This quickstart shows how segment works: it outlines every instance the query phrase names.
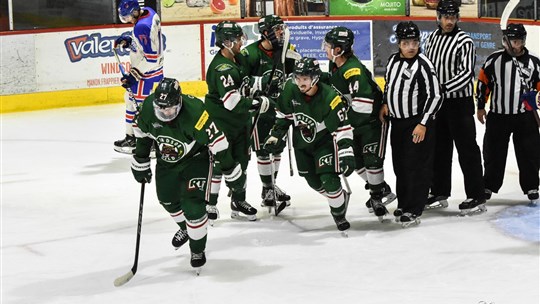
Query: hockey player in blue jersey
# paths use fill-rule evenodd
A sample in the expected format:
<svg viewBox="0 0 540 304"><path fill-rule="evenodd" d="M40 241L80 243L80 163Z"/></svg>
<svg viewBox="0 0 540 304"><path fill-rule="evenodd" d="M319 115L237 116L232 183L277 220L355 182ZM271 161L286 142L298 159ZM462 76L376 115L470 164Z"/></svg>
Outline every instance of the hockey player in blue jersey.
<svg viewBox="0 0 540 304"><path fill-rule="evenodd" d="M161 22L157 13L152 9L147 7L141 8L137 0L121 0L119 4L118 11L120 20L124 23L132 23L134 26L131 35L123 35L115 40L114 47L129 48L131 68L121 79L122 85L127 91L124 97L126 104L126 113L125 117L126 125L126 138L114 142L114 149L118 152L131 154L135 147L134 124L134 117L140 105L153 89L154 85L158 83L163 77L163 42L161 30Z"/></svg>

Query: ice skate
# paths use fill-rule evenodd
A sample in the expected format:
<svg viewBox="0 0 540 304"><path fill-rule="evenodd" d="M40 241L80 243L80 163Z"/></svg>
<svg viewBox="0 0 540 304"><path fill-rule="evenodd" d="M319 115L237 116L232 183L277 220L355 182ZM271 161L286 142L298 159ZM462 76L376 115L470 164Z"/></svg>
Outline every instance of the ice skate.
<svg viewBox="0 0 540 304"><path fill-rule="evenodd" d="M370 203L373 209L373 213L377 216L380 222L384 222L384 216L389 213L387 209L380 199L371 197L373 198L370 199Z"/></svg>
<svg viewBox="0 0 540 304"><path fill-rule="evenodd" d="M428 198L424 207L424 210L429 210L433 209L446 208L448 207L447 196L435 196L431 194L429 194Z"/></svg>
<svg viewBox="0 0 540 304"><path fill-rule="evenodd" d="M206 208L209 222L210 226L213 226L215 221L219 218L219 211L217 207L218 206L206 204Z"/></svg>
<svg viewBox="0 0 540 304"><path fill-rule="evenodd" d="M189 238L186 230L179 229L176 233L172 239L172 246L173 246L175 250L177 250L189 240Z"/></svg>
<svg viewBox="0 0 540 304"><path fill-rule="evenodd" d="M135 136L126 134L126 136L124 139L118 140L114 142L114 150L120 153L129 154L133 154L133 150L135 149L136 145L136 141Z"/></svg>
<svg viewBox="0 0 540 304"><path fill-rule="evenodd" d="M486 201L491 199L492 193L493 192L489 189L484 189L484 194L485 194L484 196Z"/></svg>
<svg viewBox="0 0 540 304"><path fill-rule="evenodd" d="M347 237L348 237L348 229L350 228L350 224L345 217L345 215L340 215L342 216L333 216L335 222L338 230L341 232L342 236Z"/></svg>
<svg viewBox="0 0 540 304"><path fill-rule="evenodd" d="M532 207L537 207L540 203L539 194L538 190L530 190L529 192L528 190L527 196L530 201L530 202L528 205Z"/></svg>
<svg viewBox="0 0 540 304"><path fill-rule="evenodd" d="M397 196L391 191L391 189L389 185L385 183L383 190L381 202L385 206L391 203L395 200ZM365 205L368 209L369 213L373 213L374 211L371 205L371 199L368 199ZM369 185L367 182L365 187L367 191L368 189L369 191Z"/></svg>
<svg viewBox="0 0 540 304"><path fill-rule="evenodd" d="M272 213L272 208L276 217L279 213L289 205L287 203L290 198L289 196L285 194L276 186L272 187L263 187L261 196L263 199L260 207L267 207L269 213ZM277 200L275 199L277 195Z"/></svg>
<svg viewBox="0 0 540 304"><path fill-rule="evenodd" d="M199 275L202 268L202 266L204 266L206 262L205 252L204 251L200 253L195 253L191 252L191 258L190 262L191 266L195 269L195 272L197 276Z"/></svg>
<svg viewBox="0 0 540 304"><path fill-rule="evenodd" d="M393 213L393 214L395 218L395 222L398 223L401 221L400 219L403 214L404 214L402 209L400 208L396 209Z"/></svg>
<svg viewBox="0 0 540 304"><path fill-rule="evenodd" d="M485 204L486 201L482 199L482 200L468 198L463 202L459 205L460 213L461 211L460 216L466 216L470 215L479 214L487 211Z"/></svg>
<svg viewBox="0 0 540 304"><path fill-rule="evenodd" d="M421 223L420 218L421 217L414 214L407 212L400 216L400 221L402 225L402 228L405 228L416 225L416 226L420 224Z"/></svg>
<svg viewBox="0 0 540 304"><path fill-rule="evenodd" d="M257 213L257 209L253 208L250 204L245 201L231 201L231 218L235 219L240 217L240 213L244 214L246 216L249 221L255 221L257 220L256 213Z"/></svg>

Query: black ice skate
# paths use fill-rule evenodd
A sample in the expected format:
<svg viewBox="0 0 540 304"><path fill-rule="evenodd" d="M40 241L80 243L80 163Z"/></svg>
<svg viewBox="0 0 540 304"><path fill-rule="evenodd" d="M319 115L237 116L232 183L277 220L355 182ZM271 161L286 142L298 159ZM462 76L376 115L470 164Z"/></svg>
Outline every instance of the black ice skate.
<svg viewBox="0 0 540 304"><path fill-rule="evenodd" d="M534 207L538 206L540 203L539 194L538 190L530 190L529 192L528 190L527 196L530 201L529 206Z"/></svg>
<svg viewBox="0 0 540 304"><path fill-rule="evenodd" d="M447 196L435 196L431 194L429 194L428 198L424 207L424 210L429 210L433 209L446 208L448 207Z"/></svg>
<svg viewBox="0 0 540 304"><path fill-rule="evenodd" d="M370 205L371 205L373 209L373 213L377 216L380 222L384 222L384 216L389 213L388 212L387 208L385 206L382 202L379 195L372 195L372 197L370 200Z"/></svg>
<svg viewBox="0 0 540 304"><path fill-rule="evenodd" d="M350 223L347 221L345 217L347 210L350 197L350 194L345 191L344 192L344 209L342 213L338 215L332 214L334 220L339 231L341 231L344 237L348 237L348 235L347 231L350 227Z"/></svg>
<svg viewBox="0 0 540 304"><path fill-rule="evenodd" d="M486 201L491 199L492 194L493 192L489 189L484 189L484 196L486 200Z"/></svg>
<svg viewBox="0 0 540 304"><path fill-rule="evenodd" d="M126 134L126 136L124 139L118 140L114 142L114 150L120 153L129 154L133 154L133 150L135 149L136 145L136 141L135 136Z"/></svg>
<svg viewBox="0 0 540 304"><path fill-rule="evenodd" d="M201 270L202 266L204 266L206 262L205 252L204 251L200 253L195 253L191 252L191 258L190 262L191 266L195 269L197 277L199 275Z"/></svg>
<svg viewBox="0 0 540 304"><path fill-rule="evenodd" d="M231 218L235 219L240 217L240 213L246 215L247 219L250 221L256 221L257 219L256 215L257 211L257 209L253 208L250 204L245 201L231 201Z"/></svg>
<svg viewBox="0 0 540 304"><path fill-rule="evenodd" d="M173 246L175 250L177 250L189 240L189 238L186 230L179 229L176 233L172 239L172 246Z"/></svg>
<svg viewBox="0 0 540 304"><path fill-rule="evenodd" d="M263 200L261 204L262 207L267 207L270 214L273 208L275 216L279 215L280 212L286 207L290 205L290 196L284 193L281 189L276 186L273 187L263 187L262 191L261 196ZM277 201L276 199L277 196Z"/></svg>
<svg viewBox="0 0 540 304"><path fill-rule="evenodd" d="M410 226L417 225L419 225L421 221L420 220L420 216L414 215L416 214L406 212L400 217L400 221L402 224L402 228L406 228Z"/></svg>
<svg viewBox="0 0 540 304"><path fill-rule="evenodd" d="M393 213L393 214L395 218L395 222L398 223L400 222L400 219L403 214L404 214L402 209L400 208L396 209Z"/></svg>
<svg viewBox="0 0 540 304"><path fill-rule="evenodd" d="M383 190L381 202L382 202L384 206L388 205L396 199L396 194L392 193L391 189L389 185L385 183ZM368 209L369 213L373 213L374 211L371 205L371 199L368 199L365 205ZM369 185L367 182L365 187L367 191L368 189L369 191Z"/></svg>
<svg viewBox="0 0 540 304"><path fill-rule="evenodd" d="M465 216L470 215L482 213L487 211L487 209L485 206L485 199L474 199L468 198L463 202L459 205L460 213L461 216Z"/></svg>
<svg viewBox="0 0 540 304"><path fill-rule="evenodd" d="M218 219L219 217L219 211L216 205L208 205L207 203L206 208L207 212L210 226L212 226L214 225L214 221Z"/></svg>

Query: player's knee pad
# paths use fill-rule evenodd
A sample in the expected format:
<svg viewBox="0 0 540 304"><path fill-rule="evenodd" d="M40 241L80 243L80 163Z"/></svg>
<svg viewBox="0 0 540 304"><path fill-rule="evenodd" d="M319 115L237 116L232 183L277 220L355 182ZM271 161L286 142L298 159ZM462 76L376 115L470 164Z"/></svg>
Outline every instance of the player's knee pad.
<svg viewBox="0 0 540 304"><path fill-rule="evenodd" d="M171 214L171 215L174 214L181 212L182 210L182 208L180 202L176 202L166 201L159 200L159 203L163 206L165 210ZM183 216L183 212L182 212L182 216Z"/></svg>
<svg viewBox="0 0 540 304"><path fill-rule="evenodd" d="M341 189L341 181L338 174L322 174L320 177L324 190L328 193L335 193Z"/></svg>
<svg viewBox="0 0 540 304"><path fill-rule="evenodd" d="M383 167L383 159L377 155L375 154L369 153L363 155L364 162L366 169L370 169L381 168Z"/></svg>
<svg viewBox="0 0 540 304"><path fill-rule="evenodd" d="M309 174L303 176L310 187L316 191L320 191L322 188L322 183L318 175L313 174Z"/></svg>

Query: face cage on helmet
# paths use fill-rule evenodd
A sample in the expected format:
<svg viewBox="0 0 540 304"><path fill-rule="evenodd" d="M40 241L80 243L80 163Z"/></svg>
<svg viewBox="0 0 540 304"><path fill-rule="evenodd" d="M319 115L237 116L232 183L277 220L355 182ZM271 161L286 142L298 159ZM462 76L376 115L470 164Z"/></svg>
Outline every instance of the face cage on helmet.
<svg viewBox="0 0 540 304"><path fill-rule="evenodd" d="M245 45L247 40L247 38L246 34L243 33L241 36L238 36L233 39L232 41L230 37L226 39L222 42L223 47L230 50L234 47L238 40L239 37L242 44L243 45Z"/></svg>
<svg viewBox="0 0 540 304"><path fill-rule="evenodd" d="M181 103L178 104L170 107L160 107L154 103L154 112L157 118L163 122L167 122L171 121L176 118L179 112L181 107Z"/></svg>

